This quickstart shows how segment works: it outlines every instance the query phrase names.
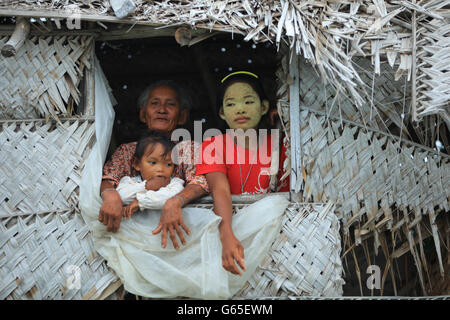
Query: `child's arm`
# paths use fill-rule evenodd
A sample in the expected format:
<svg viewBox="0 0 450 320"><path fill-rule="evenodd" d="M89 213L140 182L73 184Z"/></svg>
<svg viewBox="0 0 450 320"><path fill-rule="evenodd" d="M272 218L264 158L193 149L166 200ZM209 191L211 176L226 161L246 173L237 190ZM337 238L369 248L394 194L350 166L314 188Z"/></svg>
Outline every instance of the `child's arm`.
<svg viewBox="0 0 450 320"><path fill-rule="evenodd" d="M222 220L219 226L220 239L222 243L222 262L224 269L234 274L242 275L235 263L235 260L243 271L247 271L244 262L244 249L239 240L234 235L232 228L232 199L229 184L225 173L221 172L212 172L210 173L206 173L206 177L214 203L214 212L222 218Z"/></svg>
<svg viewBox="0 0 450 320"><path fill-rule="evenodd" d="M139 207L137 199L135 199L128 205L123 207L122 210L122 216L125 218L130 218L133 213L139 210Z"/></svg>
<svg viewBox="0 0 450 320"><path fill-rule="evenodd" d="M116 190L119 194L123 203L123 204L127 205L122 207L121 214L122 218L130 218L132 214L138 210L139 208L136 198L136 194L139 192L145 191L145 182L141 181L141 179L136 177L132 178L128 176L126 176L121 179L119 184Z"/></svg>
<svg viewBox="0 0 450 320"><path fill-rule="evenodd" d="M136 198L138 202L140 209L162 209L162 208L167 200L182 191L184 187L184 181L178 178L172 178L170 182L167 186L163 187L156 191L152 190L147 190L144 192L140 192L136 194Z"/></svg>
<svg viewBox="0 0 450 320"><path fill-rule="evenodd" d="M124 205L127 205L134 201L136 198L137 193L141 192L145 192L145 181L140 181L140 179L134 178L132 178L128 176L126 176L121 179L119 184L116 189L120 196Z"/></svg>

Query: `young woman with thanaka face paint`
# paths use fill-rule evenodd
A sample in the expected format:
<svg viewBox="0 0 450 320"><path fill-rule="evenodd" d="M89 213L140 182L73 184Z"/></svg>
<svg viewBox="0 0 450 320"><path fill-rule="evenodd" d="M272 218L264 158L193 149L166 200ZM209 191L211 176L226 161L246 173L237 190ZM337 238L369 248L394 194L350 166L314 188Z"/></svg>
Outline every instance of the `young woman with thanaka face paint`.
<svg viewBox="0 0 450 320"><path fill-rule="evenodd" d="M222 263L225 270L238 275L242 275L241 270L246 271L244 260L244 249L241 243L234 234L232 228L232 194L248 194L265 193L269 191L271 140L271 135L260 135L258 131L263 116L269 112L269 102L258 77L254 74L245 71L241 71L230 74L222 80L217 100L220 116L232 130L226 134L218 136L203 142L203 162L197 165L197 174L205 174L210 191L214 201L214 212L221 217L222 221L219 227L222 246ZM269 157L269 162L264 163L258 151L263 148ZM214 154L211 158L207 153L213 143L223 148L214 148ZM287 184L280 187L278 191L288 191ZM250 139L251 133L256 134L257 140ZM285 160L283 149L281 155L281 161Z"/></svg>

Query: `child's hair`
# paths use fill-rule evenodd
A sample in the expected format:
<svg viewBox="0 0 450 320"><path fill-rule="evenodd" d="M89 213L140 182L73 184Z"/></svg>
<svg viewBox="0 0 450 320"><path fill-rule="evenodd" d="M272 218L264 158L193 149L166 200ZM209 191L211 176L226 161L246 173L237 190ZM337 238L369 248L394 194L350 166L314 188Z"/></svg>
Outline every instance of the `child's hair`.
<svg viewBox="0 0 450 320"><path fill-rule="evenodd" d="M270 101L267 95L259 78L256 74L246 71L238 71L230 74L223 78L220 85L218 89L216 104L219 111L223 108L223 99L226 91L228 87L237 82L241 82L246 83L251 86L258 95L262 104L263 99L264 100ZM268 119L268 111L261 119L260 123L258 127L261 129L270 129L270 125ZM270 105L269 108L270 111Z"/></svg>
<svg viewBox="0 0 450 320"><path fill-rule="evenodd" d="M166 135L160 132L156 131L148 131L138 140L134 156L134 159L139 160L143 157L146 152L148 146L150 146L149 152L152 153L155 147L158 143L162 145L164 149L164 157L175 147L175 143L170 140Z"/></svg>

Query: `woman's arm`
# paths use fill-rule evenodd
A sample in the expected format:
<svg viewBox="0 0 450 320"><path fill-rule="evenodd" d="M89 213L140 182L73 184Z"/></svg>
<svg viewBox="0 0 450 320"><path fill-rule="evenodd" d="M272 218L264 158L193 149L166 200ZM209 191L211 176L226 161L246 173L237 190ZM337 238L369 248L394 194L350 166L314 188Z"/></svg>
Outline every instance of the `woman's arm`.
<svg viewBox="0 0 450 320"><path fill-rule="evenodd" d="M115 232L119 229L122 216L122 209L123 205L119 193L115 189L113 183L107 180L104 180L101 182L100 193L103 201L100 210L98 220L107 226L107 231Z"/></svg>
<svg viewBox="0 0 450 320"><path fill-rule="evenodd" d="M102 203L99 214L98 220L107 226L108 231L116 232L119 228L122 217L122 211L123 205L119 194L115 189L122 177L131 175L131 163L135 148L136 143L130 143L119 146L113 154L110 161L106 163L103 169L103 175L100 190L100 194L102 198Z"/></svg>
<svg viewBox="0 0 450 320"><path fill-rule="evenodd" d="M167 236L169 236L175 248L178 250L179 246L176 235L177 234L180 239L182 244L186 243L182 230L183 229L189 236L190 230L184 223L182 219L182 207L188 203L206 194L206 192L200 185L192 184L188 184L183 190L174 197L167 200L163 207L160 222L156 229L151 233L156 234L162 232L161 245L164 249L167 244Z"/></svg>
<svg viewBox="0 0 450 320"><path fill-rule="evenodd" d="M212 172L205 175L213 198L214 208L214 212L222 218L222 220L219 226L220 237L222 244L222 262L224 269L234 274L241 275L241 272L234 262L236 261L242 270L246 271L244 260L244 251L243 247L232 231L232 201L230 187L225 173L221 172Z"/></svg>
<svg viewBox="0 0 450 320"><path fill-rule="evenodd" d="M186 181L185 188L175 196L168 199L163 207L160 222L153 234L161 233L161 244L164 249L167 244L167 237L169 236L175 248L178 249L179 247L177 235L183 245L186 243L183 232L183 229L189 236L190 230L184 223L182 216L182 207L194 200L200 198L208 193L208 187L205 177L196 175L196 155L200 150L201 145L196 144L194 141L181 141L172 151L172 155L176 155L177 164L176 175L180 178Z"/></svg>

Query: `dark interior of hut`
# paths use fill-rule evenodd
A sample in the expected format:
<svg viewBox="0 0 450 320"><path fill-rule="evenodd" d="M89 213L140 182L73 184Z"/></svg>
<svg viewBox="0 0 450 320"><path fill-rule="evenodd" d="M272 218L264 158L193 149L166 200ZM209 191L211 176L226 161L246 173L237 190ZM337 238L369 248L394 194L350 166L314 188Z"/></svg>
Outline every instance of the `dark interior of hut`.
<svg viewBox="0 0 450 320"><path fill-rule="evenodd" d="M96 54L111 88L117 104L114 108L116 114L111 141L110 151L122 143L135 141L146 127L139 121L137 102L138 97L144 88L156 80L167 79L174 80L187 90L191 97L192 107L186 127L194 138L193 125L194 121L201 122L203 132L211 128L217 128L223 132L227 128L226 124L218 115L218 110L215 104L216 91L222 78L233 71L246 70L255 73L262 79L264 87L271 103L271 107L275 109L275 97L276 91L275 74L277 67L277 49L270 43L256 44L244 41L242 36L234 34L225 33L216 35L192 46L180 46L173 37L159 37L127 40L101 41L96 41Z"/></svg>

